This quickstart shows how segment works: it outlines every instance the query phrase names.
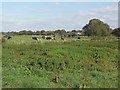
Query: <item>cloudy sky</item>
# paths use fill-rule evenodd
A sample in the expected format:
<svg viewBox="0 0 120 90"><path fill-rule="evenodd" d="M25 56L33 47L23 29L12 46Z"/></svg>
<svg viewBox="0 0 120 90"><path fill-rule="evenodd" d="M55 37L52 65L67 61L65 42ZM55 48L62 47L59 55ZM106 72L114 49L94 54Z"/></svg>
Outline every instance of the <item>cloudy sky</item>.
<svg viewBox="0 0 120 90"><path fill-rule="evenodd" d="M11 31L30 30L34 31L43 30L55 30L60 29L71 30L75 29L77 30L81 30L83 26L84 26L88 23L90 19L96 18L108 24L111 28L115 29L118 25L118 3L116 2L5 2L3 3L2 4L2 31Z"/></svg>

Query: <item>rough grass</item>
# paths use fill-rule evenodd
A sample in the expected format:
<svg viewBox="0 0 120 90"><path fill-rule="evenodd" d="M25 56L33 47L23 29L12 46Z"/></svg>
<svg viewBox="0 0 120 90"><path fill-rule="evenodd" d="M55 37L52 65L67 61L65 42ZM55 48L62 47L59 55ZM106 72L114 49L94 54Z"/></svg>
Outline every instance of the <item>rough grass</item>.
<svg viewBox="0 0 120 90"><path fill-rule="evenodd" d="M2 56L3 78L3 84L2 82L3 87L22 88L60 88L64 87L73 88L81 88L83 85L87 88L117 88L118 86L118 59L117 61L118 55L118 40L114 39L110 40L101 40L103 41L95 40L91 40L91 37L82 37L79 41L75 38L66 38L65 41L58 40L54 41L46 41L42 40L42 44L41 41L36 42L31 40L30 36L16 36L10 40L7 40L5 44L4 42L2 48L3 49Z"/></svg>

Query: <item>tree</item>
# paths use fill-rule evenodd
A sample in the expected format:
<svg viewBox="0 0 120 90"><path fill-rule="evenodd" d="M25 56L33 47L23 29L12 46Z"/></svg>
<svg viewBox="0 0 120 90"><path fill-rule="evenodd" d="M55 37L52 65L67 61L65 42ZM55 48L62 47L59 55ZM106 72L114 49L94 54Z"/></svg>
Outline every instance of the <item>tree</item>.
<svg viewBox="0 0 120 90"><path fill-rule="evenodd" d="M116 28L112 31L112 34L118 37L120 37L120 27Z"/></svg>
<svg viewBox="0 0 120 90"><path fill-rule="evenodd" d="M87 24L82 28L84 31L85 35L92 36L107 36L111 34L112 30L109 26L109 25L103 22L98 19L91 19L88 24Z"/></svg>
<svg viewBox="0 0 120 90"><path fill-rule="evenodd" d="M29 30L29 31L26 32L26 35L33 35L35 33L33 32Z"/></svg>
<svg viewBox="0 0 120 90"><path fill-rule="evenodd" d="M36 33L30 30L28 31L26 30L21 30L23 31L19 31L18 34L19 35L34 35Z"/></svg>
<svg viewBox="0 0 120 90"><path fill-rule="evenodd" d="M41 35L41 31L36 31L36 35Z"/></svg>
<svg viewBox="0 0 120 90"><path fill-rule="evenodd" d="M26 30L21 30L23 31L19 31L18 35L26 35L27 30L26 32Z"/></svg>
<svg viewBox="0 0 120 90"><path fill-rule="evenodd" d="M78 32L76 30L72 30L71 32Z"/></svg>
<svg viewBox="0 0 120 90"><path fill-rule="evenodd" d="M45 30L41 30L41 35L46 35L46 34Z"/></svg>
<svg viewBox="0 0 120 90"><path fill-rule="evenodd" d="M60 32L61 35L66 35L66 32L63 28Z"/></svg>
<svg viewBox="0 0 120 90"><path fill-rule="evenodd" d="M58 34L62 36L66 35L67 34L65 30L64 29L60 30L59 29L54 32L54 33Z"/></svg>
<svg viewBox="0 0 120 90"><path fill-rule="evenodd" d="M54 35L54 31L46 31L46 35Z"/></svg>

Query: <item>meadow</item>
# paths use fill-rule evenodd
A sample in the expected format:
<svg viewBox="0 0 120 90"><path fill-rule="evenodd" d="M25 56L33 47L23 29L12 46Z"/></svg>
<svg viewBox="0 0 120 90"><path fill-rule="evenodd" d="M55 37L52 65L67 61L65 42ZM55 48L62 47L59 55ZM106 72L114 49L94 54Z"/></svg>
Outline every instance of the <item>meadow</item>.
<svg viewBox="0 0 120 90"><path fill-rule="evenodd" d="M117 88L118 86L118 39L114 38L109 38L108 36L106 41L102 36L101 38L91 37L81 37L81 39L73 38L65 38L65 41L60 40L59 37L55 40L51 41L47 41L42 39L38 41L31 40L31 36L14 36L13 38L2 43L2 84L3 88L56 88ZM40 39L42 37L36 36Z"/></svg>

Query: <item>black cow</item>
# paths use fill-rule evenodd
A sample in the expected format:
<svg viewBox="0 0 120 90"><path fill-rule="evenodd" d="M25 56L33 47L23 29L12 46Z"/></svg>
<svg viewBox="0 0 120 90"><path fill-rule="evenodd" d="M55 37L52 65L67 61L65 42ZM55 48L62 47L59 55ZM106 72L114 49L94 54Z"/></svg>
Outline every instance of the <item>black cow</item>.
<svg viewBox="0 0 120 90"><path fill-rule="evenodd" d="M55 37L53 37L53 40L55 40Z"/></svg>
<svg viewBox="0 0 120 90"><path fill-rule="evenodd" d="M46 40L51 40L53 38L49 37L46 37Z"/></svg>
<svg viewBox="0 0 120 90"><path fill-rule="evenodd" d="M80 37L77 38L80 39Z"/></svg>
<svg viewBox="0 0 120 90"><path fill-rule="evenodd" d="M61 40L64 40L64 37L61 37Z"/></svg>
<svg viewBox="0 0 120 90"><path fill-rule="evenodd" d="M38 38L36 37L32 37L33 40L38 40Z"/></svg>
<svg viewBox="0 0 120 90"><path fill-rule="evenodd" d="M11 39L13 37L10 36L6 39Z"/></svg>

